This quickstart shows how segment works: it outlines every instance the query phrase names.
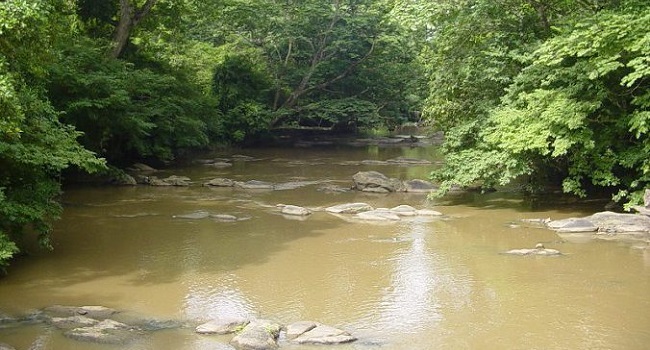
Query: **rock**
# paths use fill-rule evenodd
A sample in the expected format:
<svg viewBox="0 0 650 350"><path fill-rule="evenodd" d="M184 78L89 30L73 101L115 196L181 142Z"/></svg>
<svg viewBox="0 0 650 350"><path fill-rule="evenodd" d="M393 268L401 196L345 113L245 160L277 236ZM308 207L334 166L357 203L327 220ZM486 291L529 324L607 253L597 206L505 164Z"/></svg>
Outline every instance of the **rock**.
<svg viewBox="0 0 650 350"><path fill-rule="evenodd" d="M650 232L650 217L642 215L630 214L624 214L611 212L606 212L597 213L585 218L585 219L599 227L599 232L610 233L620 233L618 234L633 233Z"/></svg>
<svg viewBox="0 0 650 350"><path fill-rule="evenodd" d="M388 163L396 164L401 165L431 165L432 163L433 162L427 160L421 159L412 158L398 157L399 158L395 158L387 160Z"/></svg>
<svg viewBox="0 0 650 350"><path fill-rule="evenodd" d="M138 184L137 180L132 176L128 174L124 173L121 173L111 178L108 182L111 184L121 186L133 186Z"/></svg>
<svg viewBox="0 0 650 350"><path fill-rule="evenodd" d="M0 350L16 350L15 348L5 343L0 342Z"/></svg>
<svg viewBox="0 0 650 350"><path fill-rule="evenodd" d="M178 215L174 215L173 218L180 219L187 219L196 220L203 219L207 218L211 216L209 212L203 210L199 210L192 213Z"/></svg>
<svg viewBox="0 0 650 350"><path fill-rule="evenodd" d="M318 184L318 181L292 181L290 182L275 184L273 187L274 190L291 190L301 188L306 186Z"/></svg>
<svg viewBox="0 0 650 350"><path fill-rule="evenodd" d="M95 319L84 316L78 315L73 316L65 317L52 317L49 322L57 328L62 329L71 329L75 328L93 326L101 322Z"/></svg>
<svg viewBox="0 0 650 350"><path fill-rule="evenodd" d="M223 168L232 167L233 165L232 163L226 162L214 162L212 163L204 164L204 165L216 168Z"/></svg>
<svg viewBox="0 0 650 350"><path fill-rule="evenodd" d="M238 187L244 189L258 189L271 190L274 188L274 184L267 182L255 180L249 180L251 181L241 182L238 181L234 183Z"/></svg>
<svg viewBox="0 0 650 350"><path fill-rule="evenodd" d="M416 213L419 216L441 216L444 215L440 212L434 210L426 209L419 209L421 210L417 210Z"/></svg>
<svg viewBox="0 0 650 350"><path fill-rule="evenodd" d="M281 208L281 213L287 215L302 216L306 216L312 214L312 211L306 208L298 206L292 205L288 205L280 204L277 206Z"/></svg>
<svg viewBox="0 0 650 350"><path fill-rule="evenodd" d="M355 215L355 217L362 220L375 221L399 221L400 217L396 214L389 210L385 209L376 209L370 211L362 212Z"/></svg>
<svg viewBox="0 0 650 350"><path fill-rule="evenodd" d="M365 165L386 165L390 164L386 161L374 160L362 160L360 163L360 164Z"/></svg>
<svg viewBox="0 0 650 350"><path fill-rule="evenodd" d="M142 335L142 332L136 328L110 319L106 319L93 326L76 328L65 332L64 335L69 338L77 340L97 343L108 344L124 345L129 343Z"/></svg>
<svg viewBox="0 0 650 350"><path fill-rule="evenodd" d="M316 189L318 190L316 191L335 193L341 193L348 192L352 189L332 184L325 184Z"/></svg>
<svg viewBox="0 0 650 350"><path fill-rule="evenodd" d="M79 307L75 306L70 306L54 305L43 309L43 313L47 315L49 318L60 317L70 317L80 315L95 319L100 320L106 319L118 313L118 311L107 307L101 306L83 306Z"/></svg>
<svg viewBox="0 0 650 350"><path fill-rule="evenodd" d="M390 209L390 211L400 216L415 216L417 215L417 211L414 207L407 205L400 205Z"/></svg>
<svg viewBox="0 0 650 350"><path fill-rule="evenodd" d="M231 157L233 160L242 161L256 161L257 159L253 157L239 154L234 154L236 155L232 155Z"/></svg>
<svg viewBox="0 0 650 350"><path fill-rule="evenodd" d="M428 193L434 191L438 189L433 183L423 180L417 179L409 180L404 182L404 187L405 185L406 192L419 193Z"/></svg>
<svg viewBox="0 0 650 350"><path fill-rule="evenodd" d="M158 171L158 170L152 167L142 163L135 163L128 169L138 172L154 172Z"/></svg>
<svg viewBox="0 0 650 350"><path fill-rule="evenodd" d="M650 188L646 189L645 190L643 199L644 201L644 206L646 209L650 209Z"/></svg>
<svg viewBox="0 0 650 350"><path fill-rule="evenodd" d="M327 325L317 325L317 326L305 332L292 340L292 342L303 344L321 344L326 345L346 343L351 342L356 340L356 338L352 336L347 332Z"/></svg>
<svg viewBox="0 0 650 350"><path fill-rule="evenodd" d="M547 224L548 228L554 229L558 232L565 233L592 232L596 232L599 228L591 222L584 219L571 218L562 220L552 221Z"/></svg>
<svg viewBox="0 0 650 350"><path fill-rule="evenodd" d="M180 328L184 326L183 322L174 320L167 320L145 319L139 319L129 323L138 329L144 331L152 332L157 331L168 329L175 329Z"/></svg>
<svg viewBox="0 0 650 350"><path fill-rule="evenodd" d="M184 176L179 176L173 175L163 179L161 180L165 182L172 186L190 186L191 182L191 178Z"/></svg>
<svg viewBox="0 0 650 350"><path fill-rule="evenodd" d="M227 222L231 222L238 221L238 218L235 216L227 214L213 214L215 215L210 215L210 217L218 221Z"/></svg>
<svg viewBox="0 0 650 350"><path fill-rule="evenodd" d="M367 192L384 193L400 191L405 191L405 188L402 182L396 179L390 178L376 171L368 171L366 172L358 172L353 177L354 184L356 189L362 191Z"/></svg>
<svg viewBox="0 0 650 350"><path fill-rule="evenodd" d="M216 187L231 187L235 186L235 181L225 178L214 178L209 181L204 183L203 186Z"/></svg>
<svg viewBox="0 0 650 350"><path fill-rule="evenodd" d="M196 333L203 334L228 334L236 332L246 326L250 322L248 319L233 317L231 318L223 318L212 320L199 326L195 328Z"/></svg>
<svg viewBox="0 0 650 350"><path fill-rule="evenodd" d="M171 184L155 176L147 176L149 177L145 177L146 184L150 185L151 186L161 186L159 187L166 186L172 186Z"/></svg>
<svg viewBox="0 0 650 350"><path fill-rule="evenodd" d="M531 249L515 249L504 252L504 254L511 255L515 255L524 256L528 255L545 256L556 256L562 254L558 250L545 248L543 244L538 243L535 248Z"/></svg>
<svg viewBox="0 0 650 350"><path fill-rule="evenodd" d="M277 341L281 329L280 325L268 320L254 320L244 327L241 333L240 333L232 339L231 344L236 348L242 350L262 350L277 349L278 345Z"/></svg>
<svg viewBox="0 0 650 350"><path fill-rule="evenodd" d="M367 211L374 210L374 208L366 203L362 203L359 202L355 203L350 203L331 206L325 209L327 212L339 214L355 214Z"/></svg>
<svg viewBox="0 0 650 350"><path fill-rule="evenodd" d="M316 328L319 324L315 322L311 321L299 321L293 323L286 326L286 335L287 339L291 340L296 338L306 332Z"/></svg>

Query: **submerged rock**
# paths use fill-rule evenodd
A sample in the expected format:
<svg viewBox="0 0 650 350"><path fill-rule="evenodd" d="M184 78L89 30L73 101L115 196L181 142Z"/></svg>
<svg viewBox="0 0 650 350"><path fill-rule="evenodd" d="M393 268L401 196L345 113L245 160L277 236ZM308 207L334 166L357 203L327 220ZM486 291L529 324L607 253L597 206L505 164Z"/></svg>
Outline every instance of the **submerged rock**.
<svg viewBox="0 0 650 350"><path fill-rule="evenodd" d="M60 318L77 316L80 315L99 320L106 319L118 313L118 311L114 309L102 306L72 306L54 305L43 309L43 313L50 318L60 317Z"/></svg>
<svg viewBox="0 0 650 350"><path fill-rule="evenodd" d="M235 186L235 181L225 178L214 178L204 183L203 186L214 187L231 187Z"/></svg>
<svg viewBox="0 0 650 350"><path fill-rule="evenodd" d="M238 187L244 189L258 189L271 190L274 188L274 184L269 182L254 180L249 180L251 181L242 182L236 181L235 184Z"/></svg>
<svg viewBox="0 0 650 350"><path fill-rule="evenodd" d="M298 206L293 205L289 205L279 204L278 207L281 208L281 213L286 215L303 216L307 216L313 213L312 212L312 211L306 208Z"/></svg>
<svg viewBox="0 0 650 350"><path fill-rule="evenodd" d="M93 326L101 322L93 318L88 317L79 315L64 317L52 317L49 322L57 328L62 329L71 329L75 328Z"/></svg>
<svg viewBox="0 0 650 350"><path fill-rule="evenodd" d="M264 350L277 349L278 345L277 341L282 327L278 324L268 320L254 320L245 326L243 330L237 336L232 339L231 344L236 348L242 350Z"/></svg>
<svg viewBox="0 0 650 350"><path fill-rule="evenodd" d="M431 161L422 159L412 158L400 157L399 157L387 160L388 163L400 165L431 165L432 163Z"/></svg>
<svg viewBox="0 0 650 350"><path fill-rule="evenodd" d="M400 221L400 216L393 212L387 209L376 209L370 211L362 212L355 215L355 217L362 220L377 221Z"/></svg>
<svg viewBox="0 0 650 350"><path fill-rule="evenodd" d="M17 350L12 346L11 346L8 344L0 342L0 350Z"/></svg>
<svg viewBox="0 0 650 350"><path fill-rule="evenodd" d="M366 203L356 202L358 203L350 203L331 206L325 209L328 212L338 214L355 214L367 211L374 210L372 206Z"/></svg>
<svg viewBox="0 0 650 350"><path fill-rule="evenodd" d="M217 221L228 222L232 222L240 220L236 216L227 214L213 214L209 216Z"/></svg>
<svg viewBox="0 0 650 350"><path fill-rule="evenodd" d="M306 331L290 340L293 342L301 344L318 344L327 345L347 343L357 340L350 333L334 327L320 324L316 324L316 326L311 328L305 327Z"/></svg>
<svg viewBox="0 0 650 350"><path fill-rule="evenodd" d="M139 329L110 319L106 319L92 326L76 328L63 333L66 337L77 340L97 343L123 345L128 344L143 334Z"/></svg>
<svg viewBox="0 0 650 350"><path fill-rule="evenodd" d="M242 329L244 327L250 322L248 319L242 318L233 317L231 318L221 318L213 320L203 324L196 327L195 332L201 334L230 334Z"/></svg>
<svg viewBox="0 0 650 350"><path fill-rule="evenodd" d="M211 216L209 212L203 210L199 210L191 213L186 214L174 215L173 218L178 219L187 219L196 220L203 219L207 218Z"/></svg>
<svg viewBox="0 0 650 350"><path fill-rule="evenodd" d="M544 244L538 243L535 248L529 249L514 249L503 253L503 254L525 256L529 255L544 256L556 256L561 255L560 251L553 249L544 248Z"/></svg>

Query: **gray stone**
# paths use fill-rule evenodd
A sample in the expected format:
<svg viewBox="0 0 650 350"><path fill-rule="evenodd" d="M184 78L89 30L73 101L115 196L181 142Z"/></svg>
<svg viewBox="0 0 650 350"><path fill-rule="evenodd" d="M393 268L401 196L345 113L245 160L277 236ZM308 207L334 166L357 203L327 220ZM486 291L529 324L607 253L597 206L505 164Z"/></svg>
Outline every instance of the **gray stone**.
<svg viewBox="0 0 650 350"><path fill-rule="evenodd" d="M417 214L417 209L411 206L407 205L400 205L390 209L390 211L400 216L416 216Z"/></svg>
<svg viewBox="0 0 650 350"><path fill-rule="evenodd" d="M400 180L389 178L383 174L375 171L369 171L365 172L358 172L353 177L354 185L357 190L366 192L383 193L402 191L406 190L405 186Z"/></svg>
<svg viewBox="0 0 650 350"><path fill-rule="evenodd" d="M609 212L599 212L601 213L596 213L586 218L584 218L599 227L599 232L624 234L627 233L633 233L650 232L650 218L644 215L628 214Z"/></svg>
<svg viewBox="0 0 650 350"><path fill-rule="evenodd" d="M232 167L233 165L232 163L226 162L215 162L207 164L204 165L216 168L225 168Z"/></svg>
<svg viewBox="0 0 650 350"><path fill-rule="evenodd" d="M444 215L440 212L434 210L428 209L419 209L421 210L417 210L416 213L419 216L441 216Z"/></svg>
<svg viewBox="0 0 650 350"><path fill-rule="evenodd" d="M234 183L238 187L244 189L258 189L271 190L274 188L274 184L267 182L255 180L249 180L251 181L241 182L238 181Z"/></svg>
<svg viewBox="0 0 650 350"><path fill-rule="evenodd" d="M194 220L203 219L207 218L211 216L209 212L203 210L199 210L191 213L178 215L174 215L173 218L180 219L190 219Z"/></svg>
<svg viewBox="0 0 650 350"><path fill-rule="evenodd" d="M199 326L195 328L196 333L203 334L227 334L234 333L240 330L244 327L250 322L248 319L242 318L233 317L231 318L221 318L210 321Z"/></svg>
<svg viewBox="0 0 650 350"><path fill-rule="evenodd" d="M306 216L312 214L312 211L306 208L298 206L292 205L287 205L281 204L277 206L281 208L281 213L287 215L302 216Z"/></svg>
<svg viewBox="0 0 650 350"><path fill-rule="evenodd" d="M326 345L346 343L351 342L356 340L356 338L352 336L347 332L327 325L319 325L314 328L304 333L292 340L292 342L303 344L321 344Z"/></svg>
<svg viewBox="0 0 650 350"><path fill-rule="evenodd" d="M76 328L65 332L64 335L69 338L76 340L96 343L107 344L125 345L131 342L137 338L143 335L142 331L134 327L110 319L106 319L93 326Z"/></svg>
<svg viewBox="0 0 650 350"><path fill-rule="evenodd" d="M318 181L293 181L289 182L276 184L273 187L274 190L291 190L300 188L312 185L318 184Z"/></svg>
<svg viewBox="0 0 650 350"><path fill-rule="evenodd" d="M232 339L231 344L236 348L242 350L264 350L277 349L278 345L277 340L280 334L281 326L278 324L268 320L254 320L244 327L244 329L237 336Z"/></svg>
<svg viewBox="0 0 650 350"><path fill-rule="evenodd" d="M210 215L210 217L218 221L227 222L231 222L238 221L238 218L235 216L227 214L213 214L215 215Z"/></svg>
<svg viewBox="0 0 650 350"><path fill-rule="evenodd" d="M315 322L311 321L299 321L293 323L286 326L286 335L287 339L291 340L296 338L306 332L316 328L319 324Z"/></svg>
<svg viewBox="0 0 650 350"><path fill-rule="evenodd" d="M374 160L362 160L360 163L360 164L365 165L386 165L390 164L386 161Z"/></svg>
<svg viewBox="0 0 650 350"><path fill-rule="evenodd" d="M433 183L423 180L419 179L414 179L412 180L408 180L403 183L406 189L406 192L419 193L428 193L434 191L438 189Z"/></svg>
<svg viewBox="0 0 650 350"><path fill-rule="evenodd" d="M528 256L526 255L545 256L556 256L562 254L558 250L545 248L543 244L538 243L535 248L529 249L515 249L504 252L504 254L511 255Z"/></svg>
<svg viewBox="0 0 650 350"><path fill-rule="evenodd" d="M340 193L349 192L352 190L349 188L331 184L325 184L316 189L318 190L317 191L333 193Z"/></svg>
<svg viewBox="0 0 650 350"><path fill-rule="evenodd" d="M162 179L163 182L167 183L172 186L182 186L180 187L190 186L191 182L191 178L184 176L179 176L173 175L166 178Z"/></svg>
<svg viewBox="0 0 650 350"><path fill-rule="evenodd" d="M431 161L422 159L411 158L401 157L390 159L386 161L389 163L401 165L431 165L432 163Z"/></svg>
<svg viewBox="0 0 650 350"><path fill-rule="evenodd" d="M106 319L118 313L118 311L114 309L102 306L83 306L79 307L75 306L70 306L54 305L43 309L43 313L50 318L59 317L70 317L80 315L95 319L100 320Z"/></svg>
<svg viewBox="0 0 650 350"><path fill-rule="evenodd" d="M367 211L374 210L374 208L367 203L363 203L357 202L359 203L350 203L331 206L325 209L327 212L339 214L355 214Z"/></svg>
<svg viewBox="0 0 650 350"><path fill-rule="evenodd" d="M8 344L0 342L0 350L17 350L12 346L11 346Z"/></svg>
<svg viewBox="0 0 650 350"><path fill-rule="evenodd" d="M57 328L62 329L71 329L75 328L93 326L99 323L99 321L95 319L84 316L78 315L73 316L63 317L52 317L49 322Z"/></svg>
<svg viewBox="0 0 650 350"><path fill-rule="evenodd" d="M231 187L235 186L235 181L225 178L215 178L204 183L203 186L216 187Z"/></svg>
<svg viewBox="0 0 650 350"><path fill-rule="evenodd" d="M552 221L547 224L548 228L554 229L558 232L563 233L594 232L598 231L598 226L594 225L591 221L585 219L571 218L562 220Z"/></svg>
<svg viewBox="0 0 650 350"><path fill-rule="evenodd" d="M137 180L132 176L128 174L124 173L121 173L110 179L109 182L111 184L121 186L133 186L138 184Z"/></svg>
<svg viewBox="0 0 650 350"><path fill-rule="evenodd" d="M399 215L396 214L389 210L385 209L377 209L369 211L362 212L355 215L355 217L362 220L373 221L399 221L400 219Z"/></svg>

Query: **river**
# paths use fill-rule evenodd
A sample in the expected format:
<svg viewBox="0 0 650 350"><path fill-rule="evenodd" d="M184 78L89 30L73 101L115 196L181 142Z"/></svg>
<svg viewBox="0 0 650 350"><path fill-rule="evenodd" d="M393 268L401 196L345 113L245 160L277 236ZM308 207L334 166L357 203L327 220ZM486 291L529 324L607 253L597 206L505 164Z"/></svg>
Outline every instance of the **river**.
<svg viewBox="0 0 650 350"><path fill-rule="evenodd" d="M426 178L432 166L363 165L361 160L383 160L399 157L439 159L435 148L334 147L291 149L250 149L237 151L254 159L234 161L232 167L222 168L194 165L168 170L156 175L188 175L196 184L189 187L110 187L82 186L66 189L64 217L54 225L54 252L34 252L30 257L18 260L0 282L0 311L16 316L51 305L102 305L160 320L181 320L191 324L224 315L270 318L284 324L301 320L313 320L346 329L360 340L331 349L646 349L650 347L650 250L635 249L633 244L602 240L566 241L548 230L521 223L522 219L550 217L556 219L589 214L602 209L602 205L547 201L533 205L517 192L471 193L430 200L423 194L394 193L388 194L322 191L324 185L350 186L356 171L375 170L400 179ZM41 349L230 349L228 336L202 336L188 327L156 331L124 347L77 342L42 324L28 324L17 327L0 327L0 340L22 350L38 342ZM442 218L415 217L388 224L349 221L317 209L349 202L365 202L379 208L404 204L443 212ZM251 190L203 187L199 184L216 177L274 182L309 181L319 182L288 190ZM513 248L533 248L538 241L563 253L561 257L522 257L499 254ZM275 205L280 203L297 205L317 210L305 219L280 215ZM238 221L225 222L208 218L193 220L177 216L200 211L237 216ZM281 344L284 349L317 349L322 347ZM213 156L229 157L233 154L218 153Z"/></svg>

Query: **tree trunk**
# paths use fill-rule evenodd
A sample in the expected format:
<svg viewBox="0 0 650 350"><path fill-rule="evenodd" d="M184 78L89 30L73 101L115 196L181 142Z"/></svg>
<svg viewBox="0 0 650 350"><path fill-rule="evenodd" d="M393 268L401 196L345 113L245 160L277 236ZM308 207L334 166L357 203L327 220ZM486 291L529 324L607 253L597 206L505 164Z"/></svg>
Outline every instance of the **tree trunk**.
<svg viewBox="0 0 650 350"><path fill-rule="evenodd" d="M120 0L120 5L119 20L113 36L113 46L111 52L111 57L116 58L120 57L126 47L131 34L132 29L148 14L157 1L158 0L147 0L140 9L137 9L134 0Z"/></svg>

